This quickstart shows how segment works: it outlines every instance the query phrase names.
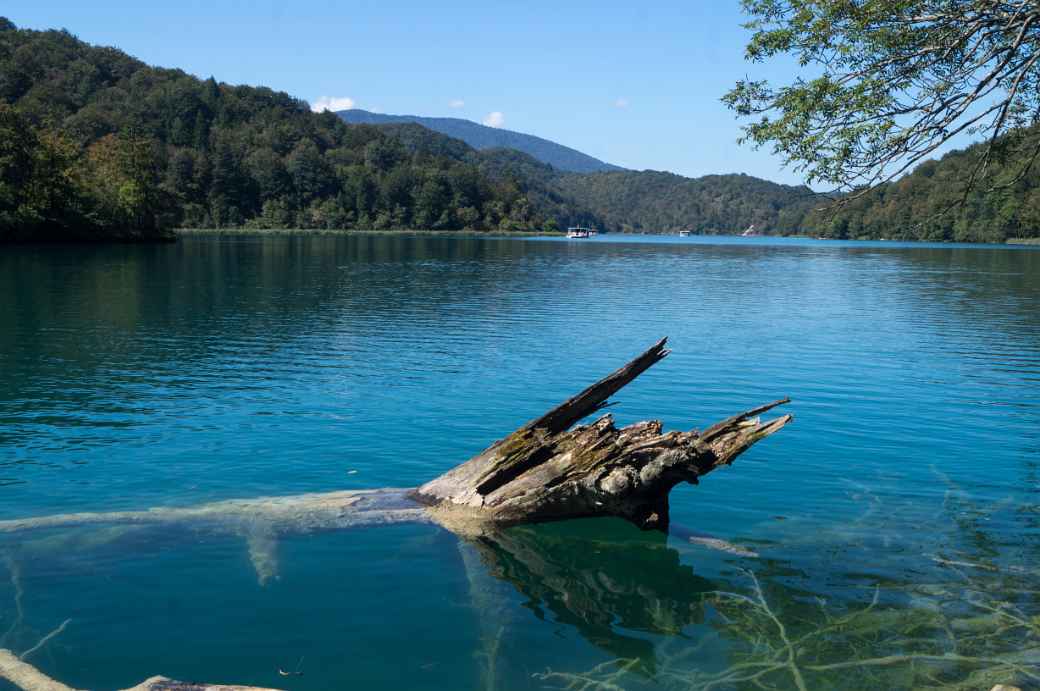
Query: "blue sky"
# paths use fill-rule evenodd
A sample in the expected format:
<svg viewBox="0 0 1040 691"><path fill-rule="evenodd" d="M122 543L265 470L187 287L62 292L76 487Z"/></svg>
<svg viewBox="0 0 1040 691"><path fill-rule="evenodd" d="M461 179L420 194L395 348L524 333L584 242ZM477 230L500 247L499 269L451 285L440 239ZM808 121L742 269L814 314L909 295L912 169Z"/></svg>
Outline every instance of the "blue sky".
<svg viewBox="0 0 1040 691"><path fill-rule="evenodd" d="M667 170L691 176L713 173L743 172L792 184L801 180L767 152L736 145L740 125L718 99L744 74L784 80L793 76L793 62L751 66L742 59L747 36L738 0L664 0L650 4L634 2L335 2L331 0L184 1L173 3L46 0L5 0L1 12L22 28L65 28L87 42L115 46L153 65L180 68L197 75L236 84L265 85L315 103L321 96L385 113L464 117L478 122L489 118L505 127L563 143L607 161L630 168Z"/></svg>

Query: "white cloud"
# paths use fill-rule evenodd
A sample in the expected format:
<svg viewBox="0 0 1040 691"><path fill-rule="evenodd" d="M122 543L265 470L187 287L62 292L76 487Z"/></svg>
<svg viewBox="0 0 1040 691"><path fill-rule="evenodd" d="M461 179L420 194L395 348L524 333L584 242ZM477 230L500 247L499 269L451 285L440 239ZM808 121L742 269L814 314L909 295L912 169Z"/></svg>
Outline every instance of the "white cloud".
<svg viewBox="0 0 1040 691"><path fill-rule="evenodd" d="M503 113L498 111L495 111L488 114L482 121L485 126L495 128L499 128L503 126L505 122L505 117Z"/></svg>
<svg viewBox="0 0 1040 691"><path fill-rule="evenodd" d="M338 97L322 96L311 104L311 110L315 112L348 110L355 108L356 103L351 97Z"/></svg>
<svg viewBox="0 0 1040 691"><path fill-rule="evenodd" d="M464 108L465 104L464 100L460 99L454 99L448 102L449 107L453 109L457 109Z"/></svg>
<svg viewBox="0 0 1040 691"><path fill-rule="evenodd" d="M623 109L627 108L630 104L630 101L626 98L622 97L615 100L614 105L616 108Z"/></svg>

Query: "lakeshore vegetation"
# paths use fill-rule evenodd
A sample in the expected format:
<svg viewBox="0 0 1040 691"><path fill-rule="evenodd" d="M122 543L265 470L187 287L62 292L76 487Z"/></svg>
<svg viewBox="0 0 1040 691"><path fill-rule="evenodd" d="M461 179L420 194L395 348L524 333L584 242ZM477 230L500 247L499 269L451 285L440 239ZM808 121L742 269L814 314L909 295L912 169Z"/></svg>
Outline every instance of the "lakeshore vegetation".
<svg viewBox="0 0 1040 691"><path fill-rule="evenodd" d="M171 69L153 68L115 49L88 45L65 31L27 31L0 17L0 240L141 240L167 238L172 227L411 230L554 231L579 222L614 232L667 233L685 229L704 234L731 234L752 225L765 234L803 234L826 237L999 242L1040 237L1040 172L1023 166L1021 146L988 162L990 175L1007 182L997 190L978 188L965 196L966 204L953 204L982 151L979 146L921 163L912 174L851 195L842 206L807 189L736 174L689 178L664 172L615 170L582 174L561 170L511 148L481 149L416 124L347 124L335 113L312 113L308 103L262 87L232 86Z"/></svg>

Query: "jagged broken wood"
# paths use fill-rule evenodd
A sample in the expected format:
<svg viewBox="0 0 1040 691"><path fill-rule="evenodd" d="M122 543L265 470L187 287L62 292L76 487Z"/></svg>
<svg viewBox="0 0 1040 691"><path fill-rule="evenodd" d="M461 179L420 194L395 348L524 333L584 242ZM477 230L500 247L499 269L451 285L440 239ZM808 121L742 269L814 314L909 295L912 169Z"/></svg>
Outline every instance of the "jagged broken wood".
<svg viewBox="0 0 1040 691"><path fill-rule="evenodd" d="M232 500L184 508L159 507L143 511L68 514L0 521L0 533L91 524L134 525L188 524L241 534L249 540L255 563L265 559L276 535L368 525L435 520L461 532L481 523L503 525L540 522L590 516L615 516L627 519L644 529L667 530L669 520L668 499L671 489L680 482L697 483L702 476L731 462L754 443L780 430L793 419L789 414L763 423L757 416L790 400L786 398L735 415L703 430L663 432L660 421L643 421L617 429L610 413L586 425L574 426L584 418L605 408L611 396L669 354L664 338L623 367L499 441L466 462L418 488L330 492L284 497Z"/></svg>
<svg viewBox="0 0 1040 691"><path fill-rule="evenodd" d="M703 475L729 464L751 445L783 428L792 418L789 414L764 423L755 417L790 400L784 398L728 418L700 432L696 430L663 432L660 421L640 422L618 429L609 413L589 424L572 428L578 421L606 407L608 398L669 354L664 338L628 364L494 444L465 463L419 488L414 495L422 502L444 509L457 509L469 517L498 524L529 523L579 517L607 515L625 518L643 529L667 530L669 519L669 492L682 481L696 484Z"/></svg>

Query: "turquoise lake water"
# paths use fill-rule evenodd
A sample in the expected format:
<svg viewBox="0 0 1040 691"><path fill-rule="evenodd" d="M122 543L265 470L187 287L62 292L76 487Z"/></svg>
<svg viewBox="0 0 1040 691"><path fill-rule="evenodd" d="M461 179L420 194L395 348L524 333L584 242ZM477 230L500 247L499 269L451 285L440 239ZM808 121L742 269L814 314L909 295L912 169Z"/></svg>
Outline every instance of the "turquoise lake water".
<svg viewBox="0 0 1040 691"><path fill-rule="evenodd" d="M191 236L169 246L8 247L0 253L0 520L87 511L114 511L316 491L413 486L435 477L667 336L674 353L615 396L618 423L657 418L669 429L697 427L788 394L795 422L697 486L672 492L673 533L667 539L607 518L512 529L493 539L467 542L434 525L412 524L282 536L267 545L267 578L260 578L246 536L198 529L81 527L0 535L0 643L51 676L80 689L124 689L150 676L295 689L513 689L962 688L988 688L999 681L1040 684L1040 251L1024 248L742 239L601 237L588 240L371 235L309 237ZM689 532L710 535L756 555L720 551L687 539Z"/></svg>

